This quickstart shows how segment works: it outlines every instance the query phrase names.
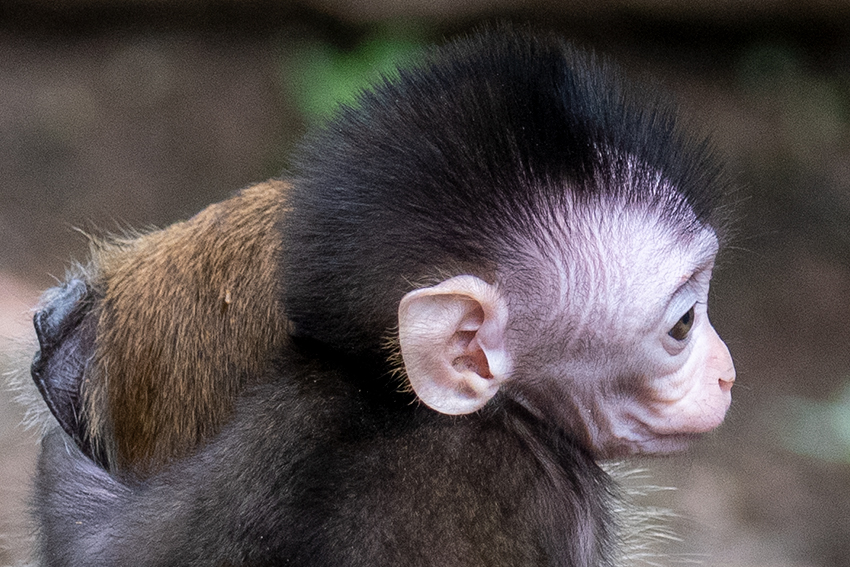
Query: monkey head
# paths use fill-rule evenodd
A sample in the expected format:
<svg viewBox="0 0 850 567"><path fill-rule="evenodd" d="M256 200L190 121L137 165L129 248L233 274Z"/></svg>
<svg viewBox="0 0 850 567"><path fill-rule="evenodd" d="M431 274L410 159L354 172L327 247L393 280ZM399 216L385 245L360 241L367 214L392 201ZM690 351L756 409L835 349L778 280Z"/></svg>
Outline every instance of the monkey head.
<svg viewBox="0 0 850 567"><path fill-rule="evenodd" d="M550 37L499 44L497 69L478 37L449 47L361 97L356 105L342 109L331 125L310 135L296 155L291 210L281 223L285 242L301 244L281 250L282 303L295 333L346 351L383 353L385 344L399 340L402 373L420 401L443 414L467 414L509 398L567 431L598 457L682 449L687 440L718 425L726 415L735 374L730 354L708 321L707 300L715 256L727 229L722 202L731 184L709 143L679 118L676 105L651 85L626 84L619 70Z"/></svg>
<svg viewBox="0 0 850 567"><path fill-rule="evenodd" d="M526 247L528 269L509 273L493 284L469 275L456 276L437 285L409 292L401 301L399 311L399 341L408 378L420 401L437 410L449 414L466 414L480 409L502 388L536 414L576 434L601 458L627 454L666 452L683 448L691 437L719 426L730 404L735 372L728 350L711 325L707 311L709 284L718 244L714 231L707 227L685 234L647 208L623 205L613 215L610 201L601 215L597 204L573 209L574 218L558 223L560 232Z"/></svg>

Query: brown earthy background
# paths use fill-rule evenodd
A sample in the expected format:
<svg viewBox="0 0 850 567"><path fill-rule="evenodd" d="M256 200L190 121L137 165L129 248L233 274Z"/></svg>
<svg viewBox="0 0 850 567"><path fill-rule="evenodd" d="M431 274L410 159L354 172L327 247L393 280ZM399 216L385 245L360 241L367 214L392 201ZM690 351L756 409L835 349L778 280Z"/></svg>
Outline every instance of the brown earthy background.
<svg viewBox="0 0 850 567"><path fill-rule="evenodd" d="M714 136L740 182L736 236L716 273L711 307L713 319L736 359L739 376L727 424L685 456L643 462L655 483L678 487L647 499L675 510L683 542L670 544L659 564L723 567L850 567L850 54L850 4L836 1L736 0L598 0L591 2L528 0L316 0L267 2L188 0L3 0L0 4L0 371L12 368L15 346L32 340L29 322L39 291L61 278L71 259L85 260L87 244L84 234L167 225L240 188L283 171L287 154L309 120L329 104L323 97L350 84L348 74L382 65L384 52L406 52L412 46L440 40L489 21L529 22L612 56L634 72L648 72L664 81ZM35 435L17 426L23 412L0 394L0 566L25 561L28 535L23 506L36 448Z"/></svg>

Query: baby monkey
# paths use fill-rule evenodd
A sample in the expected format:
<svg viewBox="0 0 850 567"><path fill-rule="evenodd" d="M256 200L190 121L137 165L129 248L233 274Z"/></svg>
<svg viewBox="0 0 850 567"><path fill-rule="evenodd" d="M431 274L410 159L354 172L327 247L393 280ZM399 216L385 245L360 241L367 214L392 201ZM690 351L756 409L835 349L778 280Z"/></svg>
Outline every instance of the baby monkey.
<svg viewBox="0 0 850 567"><path fill-rule="evenodd" d="M617 560L613 483L597 463L604 458L675 451L722 423L736 374L728 351L707 318L709 282L723 232L723 199L730 182L706 141L683 127L672 103L645 84L626 81L619 69L552 37L499 30L472 35L426 53L421 61L383 80L306 137L294 156L292 173L248 189L190 219L158 232L102 246L87 269L48 296L35 322L41 346L32 374L61 427L45 437L35 486L41 560L49 566L272 566L608 566Z"/></svg>

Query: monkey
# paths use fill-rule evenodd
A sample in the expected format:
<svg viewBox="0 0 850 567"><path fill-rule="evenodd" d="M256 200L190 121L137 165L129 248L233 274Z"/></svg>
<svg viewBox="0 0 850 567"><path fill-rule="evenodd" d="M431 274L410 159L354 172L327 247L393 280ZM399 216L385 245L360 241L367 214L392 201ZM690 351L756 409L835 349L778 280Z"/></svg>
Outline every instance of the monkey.
<svg viewBox="0 0 850 567"><path fill-rule="evenodd" d="M723 422L736 374L729 351L708 320L707 301L715 259L726 232L724 205L731 183L710 143L685 125L673 103L653 87L626 79L618 68L555 37L493 29L450 42L382 80L305 137L285 178L244 192L189 221L111 249L87 275L52 294L35 320L41 349L32 373L62 426L44 436L35 482L34 511L44 565L299 565L608 566L617 560L616 485L598 464L605 459L677 451ZM116 458L90 442L91 430L113 440ZM140 417L140 429L116 425ZM185 363L188 348L201 354ZM233 317L228 333L220 317Z"/></svg>
<svg viewBox="0 0 850 567"><path fill-rule="evenodd" d="M255 376L281 344L285 323L275 289L274 266L280 243L274 236L274 226L281 212L286 184L274 180L248 187L223 203L212 205L193 218L149 234L95 243L90 266L78 268L65 285L46 294L46 307L34 317L41 349L31 369L40 391L63 428L87 454L113 472L143 478L171 459L178 458L215 432L227 418L236 395L246 377ZM59 340L70 332L72 340Z"/></svg>

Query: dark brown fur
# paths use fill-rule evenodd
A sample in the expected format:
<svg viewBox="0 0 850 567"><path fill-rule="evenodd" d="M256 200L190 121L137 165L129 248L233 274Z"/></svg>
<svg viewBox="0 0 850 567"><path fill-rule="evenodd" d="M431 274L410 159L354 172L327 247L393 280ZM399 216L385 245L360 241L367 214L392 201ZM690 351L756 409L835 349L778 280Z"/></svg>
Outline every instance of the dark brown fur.
<svg viewBox="0 0 850 567"><path fill-rule="evenodd" d="M118 471L145 476L170 459L180 457L217 432L230 413L236 394L248 376L257 376L283 338L285 324L278 298L275 267L281 244L273 230L284 207L286 183L271 181L246 188L231 199L210 206L189 220L141 236L104 245L96 252L90 282L102 298L92 315L97 317L96 355L86 374L85 397L90 433L94 446L107 455Z"/></svg>

